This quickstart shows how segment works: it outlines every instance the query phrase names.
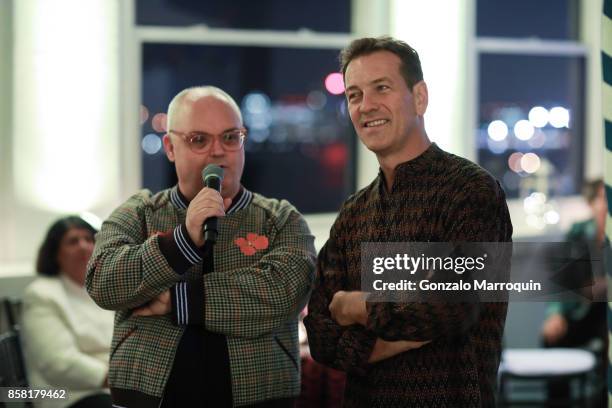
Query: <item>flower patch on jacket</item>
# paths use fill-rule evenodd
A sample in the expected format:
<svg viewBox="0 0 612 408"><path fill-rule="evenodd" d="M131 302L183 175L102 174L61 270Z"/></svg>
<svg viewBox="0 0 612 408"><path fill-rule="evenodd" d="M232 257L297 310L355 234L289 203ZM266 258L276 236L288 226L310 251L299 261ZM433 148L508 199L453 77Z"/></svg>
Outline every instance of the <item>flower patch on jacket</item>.
<svg viewBox="0 0 612 408"><path fill-rule="evenodd" d="M247 256L252 256L258 251L266 249L269 245L269 241L266 236L260 235L253 233L247 233L245 238L241 237L235 238L234 242L239 248L242 253Z"/></svg>

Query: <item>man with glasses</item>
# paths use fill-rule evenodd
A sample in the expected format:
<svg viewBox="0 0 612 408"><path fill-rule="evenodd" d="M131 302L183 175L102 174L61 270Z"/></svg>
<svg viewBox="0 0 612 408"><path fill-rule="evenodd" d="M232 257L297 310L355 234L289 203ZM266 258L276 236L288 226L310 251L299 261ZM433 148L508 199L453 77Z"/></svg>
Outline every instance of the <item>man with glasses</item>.
<svg viewBox="0 0 612 408"><path fill-rule="evenodd" d="M246 134L239 108L229 95L214 86L185 89L173 99L168 108L167 129L163 142L168 159L175 164L179 184L156 194L144 189L119 207L102 226L88 270L87 288L91 296L101 307L117 311L110 363L109 381L114 404L124 407L237 406L276 407L292 406L300 391L297 318L306 301L314 275L314 240L302 216L288 202L266 198L243 187L240 182L244 166L244 145ZM215 164L225 170L220 192L203 186L201 172L208 164ZM216 245L205 242L202 226L211 217L220 218Z"/></svg>

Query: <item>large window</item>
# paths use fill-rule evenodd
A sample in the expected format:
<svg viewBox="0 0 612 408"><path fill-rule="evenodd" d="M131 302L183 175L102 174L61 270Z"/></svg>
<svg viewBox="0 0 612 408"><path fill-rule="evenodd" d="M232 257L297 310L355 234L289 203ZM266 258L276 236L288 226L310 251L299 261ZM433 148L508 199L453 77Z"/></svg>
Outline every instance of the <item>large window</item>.
<svg viewBox="0 0 612 408"><path fill-rule="evenodd" d="M141 72L142 183L145 188L157 191L177 183L174 168L166 159L161 146L163 114L173 96L186 87L205 84L217 86L228 92L240 105L249 135L245 146L246 162L242 181L247 188L272 197L288 199L303 213L336 212L343 200L355 190L355 135L347 114L337 57L341 48L349 42L350 0L334 2L292 2L290 13L284 1L256 2L197 1L138 0L135 17L140 34Z"/></svg>
<svg viewBox="0 0 612 408"><path fill-rule="evenodd" d="M536 191L555 197L576 194L579 190L582 177L584 97L583 93L584 59L574 57L485 54L480 55L480 102L478 142L479 162L502 182L509 197L516 198L525 197Z"/></svg>
<svg viewBox="0 0 612 408"><path fill-rule="evenodd" d="M272 48L268 47L208 46L153 44L145 44L143 50L143 106L149 112L165 112L169 100L181 89L198 84L210 84L220 87L232 95L240 106L249 134L246 146L246 160L243 183L246 187L269 196L288 199L304 213L335 211L344 199L354 190L354 135L347 113L343 95L333 88L333 74L337 69L336 50ZM153 114L143 125L144 154L143 161L143 183L146 188L160 190L176 182L174 168L166 159L159 140L161 134ZM325 80L331 74L326 86Z"/></svg>
<svg viewBox="0 0 612 408"><path fill-rule="evenodd" d="M574 0L554 0L505 2L501 0L478 0L477 5L477 34L476 46L478 70L478 99L476 142L478 162L500 180L509 198L523 200L523 216L529 225L539 230L560 222L558 199L579 193L584 174L585 125L584 121L586 48L577 41L578 2Z"/></svg>

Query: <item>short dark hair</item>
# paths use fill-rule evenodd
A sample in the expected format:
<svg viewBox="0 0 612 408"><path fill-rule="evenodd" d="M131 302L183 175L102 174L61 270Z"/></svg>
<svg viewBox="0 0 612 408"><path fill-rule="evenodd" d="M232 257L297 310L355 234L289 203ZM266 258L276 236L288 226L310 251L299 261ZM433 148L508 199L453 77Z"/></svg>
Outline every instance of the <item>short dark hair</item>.
<svg viewBox="0 0 612 408"><path fill-rule="evenodd" d="M589 204L593 202L599 193L599 189L603 186L604 182L602 178L596 178L598 179L589 180L584 183L582 190L582 194L585 199Z"/></svg>
<svg viewBox="0 0 612 408"><path fill-rule="evenodd" d="M401 61L400 72L411 91L414 85L423 80L423 76L420 59L416 50L406 43L388 36L380 37L368 37L357 39L351 42L346 48L342 50L339 57L341 70L344 77L348 66L353 59L379 51L388 51L398 56Z"/></svg>
<svg viewBox="0 0 612 408"><path fill-rule="evenodd" d="M84 229L95 235L97 231L95 228L78 216L66 216L55 221L48 230L38 253L36 264L36 270L38 274L48 276L56 276L60 273L57 258L61 241L66 233L72 228Z"/></svg>

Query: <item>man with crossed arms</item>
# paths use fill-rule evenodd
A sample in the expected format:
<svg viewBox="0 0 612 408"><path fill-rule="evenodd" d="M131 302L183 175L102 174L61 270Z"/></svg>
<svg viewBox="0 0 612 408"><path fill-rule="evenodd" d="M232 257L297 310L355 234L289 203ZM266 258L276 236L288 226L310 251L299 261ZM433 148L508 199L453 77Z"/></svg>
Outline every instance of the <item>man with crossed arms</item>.
<svg viewBox="0 0 612 408"><path fill-rule="evenodd" d="M428 103L428 92L418 55L408 44L389 37L356 39L341 54L349 114L361 142L376 155L381 170L372 183L346 200L331 230L329 239L319 255L316 282L304 322L313 359L348 373L344 405L352 407L465 407L494 405L496 375L501 353L501 342L507 306L506 302L490 303L427 302L416 303L366 302L361 287L361 243L368 242L483 242L511 241L512 228L503 190L497 181L478 165L444 151L430 141L425 130L424 117Z"/></svg>

